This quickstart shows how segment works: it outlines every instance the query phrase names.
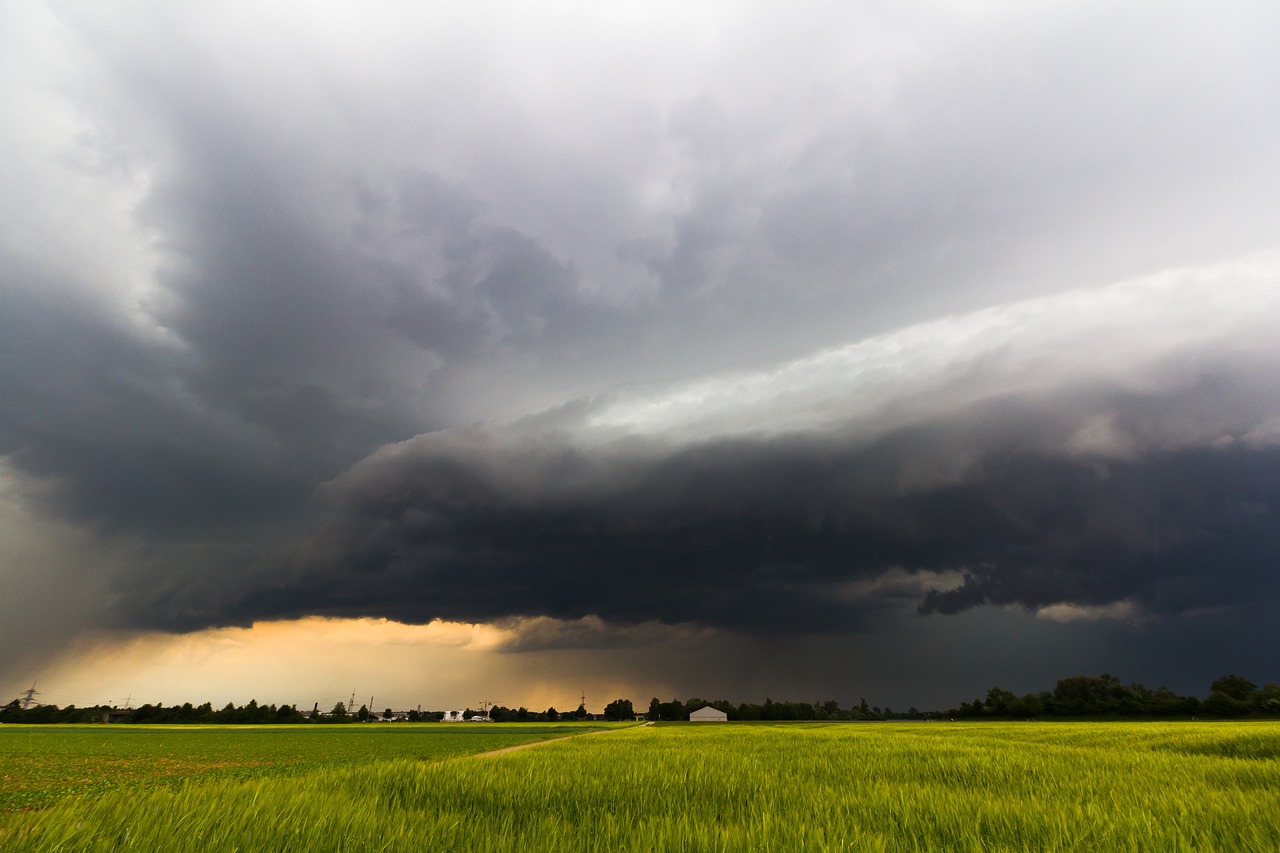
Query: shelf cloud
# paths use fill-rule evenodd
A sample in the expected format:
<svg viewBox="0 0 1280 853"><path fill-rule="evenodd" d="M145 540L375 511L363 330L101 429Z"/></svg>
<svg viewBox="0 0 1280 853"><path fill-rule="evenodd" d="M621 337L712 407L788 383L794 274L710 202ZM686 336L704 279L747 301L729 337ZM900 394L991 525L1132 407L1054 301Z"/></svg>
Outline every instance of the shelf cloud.
<svg viewBox="0 0 1280 853"><path fill-rule="evenodd" d="M903 680L948 666L920 650L948 634L957 660L988 626L1011 624L1073 650L1161 673L1155 637L1194 647L1185 679L1265 664L1276 647L1261 612L1275 602L1280 464L1280 220L1277 11L1266 3L973 4L774 8L767 4L524 5L493 1L447 10L396 4L227 3L199 13L156 2L107 11L79 3L17 6L0 12L0 182L0 530L0 636L16 653L3 670L12 679L89 631L187 633L316 617L499 626L509 639L486 654L631 649L638 679L645 649L691 636L791 649L826 641L899 654ZM1263 639L1250 650L1227 642L1224 619ZM63 647L31 633L41 619L65 625Z"/></svg>

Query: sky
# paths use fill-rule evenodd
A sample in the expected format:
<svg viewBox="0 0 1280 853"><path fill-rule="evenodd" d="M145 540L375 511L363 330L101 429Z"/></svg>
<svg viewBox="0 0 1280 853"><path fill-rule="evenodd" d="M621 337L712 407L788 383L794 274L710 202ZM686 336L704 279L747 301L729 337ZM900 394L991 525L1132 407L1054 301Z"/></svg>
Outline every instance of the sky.
<svg viewBox="0 0 1280 853"><path fill-rule="evenodd" d="M614 698L766 698L938 709L1002 688L1036 692L1069 675L1102 673L1200 696L1223 673L1280 681L1280 341L1280 52L1280 7L1271 2L624 2L93 2L20 0L0 7L0 587L0 689L58 704L227 701L329 706L352 695L381 707L601 707Z"/></svg>

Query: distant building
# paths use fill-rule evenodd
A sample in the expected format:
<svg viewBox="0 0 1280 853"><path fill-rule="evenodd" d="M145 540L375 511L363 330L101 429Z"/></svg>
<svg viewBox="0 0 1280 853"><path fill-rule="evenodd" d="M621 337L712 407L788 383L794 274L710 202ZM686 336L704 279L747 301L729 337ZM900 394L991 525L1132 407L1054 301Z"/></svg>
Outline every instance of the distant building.
<svg viewBox="0 0 1280 853"><path fill-rule="evenodd" d="M728 720L728 715L724 712L708 706L702 708L689 714L689 720L693 722L724 722Z"/></svg>
<svg viewBox="0 0 1280 853"><path fill-rule="evenodd" d="M464 721L463 710L451 710L443 712L442 722L460 722Z"/></svg>

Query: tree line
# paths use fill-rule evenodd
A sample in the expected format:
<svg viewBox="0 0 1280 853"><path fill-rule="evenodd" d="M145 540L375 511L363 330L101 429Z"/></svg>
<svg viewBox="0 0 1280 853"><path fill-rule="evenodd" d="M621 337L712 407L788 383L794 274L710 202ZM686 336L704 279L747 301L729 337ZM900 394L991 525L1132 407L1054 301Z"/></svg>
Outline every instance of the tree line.
<svg viewBox="0 0 1280 853"><path fill-rule="evenodd" d="M0 709L0 723L94 723L127 716L128 722L142 724L263 724L308 722L310 716L299 711L292 705L259 705L254 699L244 706L238 707L231 703L220 709L214 709L209 701L195 707L190 703L169 707L147 704L135 709L121 709L104 705L80 707L70 705L60 708L55 705L40 705L23 709L18 699Z"/></svg>
<svg viewBox="0 0 1280 853"><path fill-rule="evenodd" d="M103 706L88 707L41 705L25 709L17 699L0 709L0 723L63 723L128 722L134 724L175 724L246 725L314 723L337 724L365 722L380 719L364 705L352 713L340 702L325 714L315 710L303 712L293 705L259 705L254 699L242 707L230 703L218 710L210 702L169 706L146 704L132 710ZM488 719L494 722L564 722L593 720L622 721L640 718L657 721L686 721L690 713L708 705L720 709L736 720L851 720L921 719L926 715L914 708L900 714L889 708L871 707L863 699L859 705L843 710L835 700L816 703L766 700L764 704L734 704L726 700L676 699L665 703L654 697L646 713L637 711L629 698L611 701L601 714L590 714L582 704L572 711L559 712L554 706L542 711L496 705L488 710ZM410 711L398 718L408 722L438 722L444 717L444 711ZM468 708L462 713L465 719L483 716L481 711ZM380 718L391 719L393 711L387 708Z"/></svg>
<svg viewBox="0 0 1280 853"><path fill-rule="evenodd" d="M1194 696L1181 696L1164 686L1152 690L1138 683L1125 685L1115 676L1105 674L1096 676L1075 676L1059 680L1053 690L1021 695L993 686L984 699L978 698L945 711L949 718L987 718L1018 719L1048 717L1188 717L1237 718L1251 716L1280 716L1280 684L1269 683L1262 687L1239 675L1225 675L1212 682L1208 696L1202 700Z"/></svg>
<svg viewBox="0 0 1280 853"><path fill-rule="evenodd" d="M930 714L912 707L901 713L888 707L870 706L864 698L856 705L843 709L835 699L816 702L775 701L768 699L763 703L745 703L735 704L726 700L708 700L693 698L683 701L676 699L664 703L655 697L651 701L645 717L652 721L675 721L688 720L691 713L708 706L724 712L734 721L870 721L900 719L923 719Z"/></svg>
<svg viewBox="0 0 1280 853"><path fill-rule="evenodd" d="M301 711L294 705L259 705L255 699L242 706L231 703L217 710L209 701L197 706L187 703L167 707L160 703L125 709L102 705L82 707L71 705L62 708L43 704L23 709L21 700L17 699L0 708L0 723L48 724L69 723L128 722L132 724L204 724L208 725L321 724L341 724L393 719L408 722L440 722L446 712L411 710L393 718L393 710L387 707L380 716L364 705L350 712L345 704L339 703L326 713L318 710ZM581 704L575 711L560 713L553 706L544 711L530 711L526 708L512 709L496 706L489 710L488 718L495 722L548 722L596 719ZM468 708L462 713L465 719L484 716L481 711ZM630 715L616 719L631 719Z"/></svg>
<svg viewBox="0 0 1280 853"><path fill-rule="evenodd" d="M920 711L913 707L899 713L888 707L870 706L865 699L844 709L835 699L816 702L772 701L735 704L723 699L651 700L646 711L638 711L629 698L611 701L600 715L590 714L582 704L572 711L560 712L552 706L544 711L494 706L487 713L492 722L551 722L599 719L618 721L642 718L652 721L685 721L693 711L709 706L725 712L734 721L871 721L901 719L1004 719L1102 717L1187 718L1195 717L1234 718L1253 716L1280 717L1280 684L1269 683L1261 687L1240 675L1225 675L1212 682L1207 698L1181 696L1164 686L1151 690L1138 683L1126 685L1111 675L1075 676L1058 680L1053 690L1021 695L993 686L984 697L941 711ZM218 710L209 703L168 706L147 704L135 709L119 709L102 705L86 707L45 705L24 708L17 698L0 709L0 723L88 723L114 721L142 724L337 724L367 722L380 718L365 705L350 713L342 702L326 713L299 710L295 705L260 705L253 699L242 707L231 703ZM412 710L397 717L408 722L440 722L445 712ZM482 716L482 712L467 708L463 718ZM392 708L381 713L381 719L392 719Z"/></svg>

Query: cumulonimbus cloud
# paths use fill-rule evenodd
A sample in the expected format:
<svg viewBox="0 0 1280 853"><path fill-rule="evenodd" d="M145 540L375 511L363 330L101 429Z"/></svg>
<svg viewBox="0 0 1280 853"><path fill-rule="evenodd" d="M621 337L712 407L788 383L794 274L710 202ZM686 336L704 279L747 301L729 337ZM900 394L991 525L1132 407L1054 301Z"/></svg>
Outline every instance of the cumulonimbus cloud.
<svg viewBox="0 0 1280 853"><path fill-rule="evenodd" d="M222 617L263 618L313 613L388 616L404 620L599 617L609 622L698 624L749 632L858 631L886 610L946 615L988 603L1042 611L1059 605L1160 615L1267 595L1267 570L1277 556L1274 490L1280 487L1280 448L1263 439L1280 395L1264 318L1275 315L1270 261L1255 258L1231 268L1186 272L934 323L756 374L706 380L645 399L587 401L509 426L475 426L429 433L380 449L322 488L323 521L281 574L233 598ZM873 581L890 574L921 580L910 594ZM930 590L939 576L955 581Z"/></svg>
<svg viewBox="0 0 1280 853"><path fill-rule="evenodd" d="M496 0L452 11L326 4L299 18L290 7L233 1L196 16L164 3L117 6L10 4L0 12L14 50L0 52L0 184L0 449L14 504L85 533L79 560L51 547L48 584L106 590L85 609L39 605L69 623L184 629L311 614L540 621L607 627L561 633L598 644L609 626L666 623L750 632L857 631L888 614L948 614L994 604L1060 617L1122 613L1135 620L1274 596L1269 580L1277 428L1276 258L1225 259L1275 246L1278 209L1275 10L1257 2L1068 4L915 10L903 6L703 4L695 27L679 3L619 17L611 4L566 3L551 10ZM41 643L29 630L9 630L5 643ZM38 596L13 595L7 606L30 611ZM1183 267L1106 288L1087 285Z"/></svg>

